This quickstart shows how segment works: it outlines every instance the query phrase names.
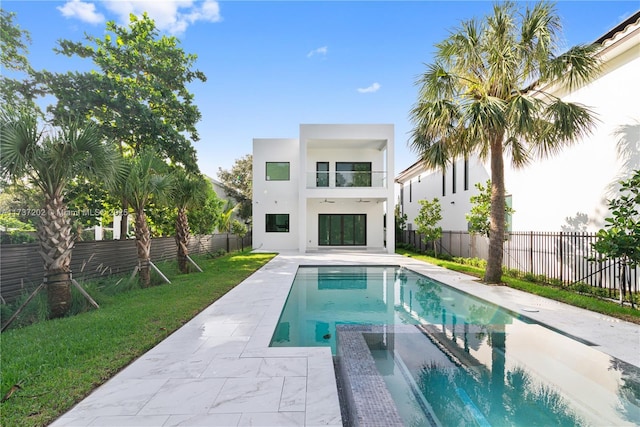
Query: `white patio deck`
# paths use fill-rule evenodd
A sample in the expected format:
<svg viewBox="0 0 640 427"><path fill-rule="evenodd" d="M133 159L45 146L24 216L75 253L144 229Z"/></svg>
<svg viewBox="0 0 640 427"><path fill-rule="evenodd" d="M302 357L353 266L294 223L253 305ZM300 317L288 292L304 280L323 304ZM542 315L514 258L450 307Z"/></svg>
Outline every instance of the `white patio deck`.
<svg viewBox="0 0 640 427"><path fill-rule="evenodd" d="M480 284L473 278L405 257L375 253L332 252L307 254L291 253L279 255L154 348L134 362L53 423L55 427L74 426L342 426L333 362L329 348L270 348L269 343L299 264L341 264L346 265L369 264L401 265L543 323L556 329L590 342L601 351L640 367L640 326L507 288Z"/></svg>

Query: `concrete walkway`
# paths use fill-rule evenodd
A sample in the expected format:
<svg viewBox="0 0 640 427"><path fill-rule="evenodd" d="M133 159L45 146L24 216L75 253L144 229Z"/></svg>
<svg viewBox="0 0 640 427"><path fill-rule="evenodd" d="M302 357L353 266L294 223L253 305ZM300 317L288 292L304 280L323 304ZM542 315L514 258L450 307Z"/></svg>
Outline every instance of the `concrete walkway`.
<svg viewBox="0 0 640 427"><path fill-rule="evenodd" d="M503 287L482 285L470 277L397 255L345 252L308 254L281 254L106 383L51 425L56 427L75 426L342 426L332 356L329 348L270 348L269 343L299 265L346 265L369 264L401 265L539 321L556 329L590 342L599 350L640 367L640 326L632 324Z"/></svg>

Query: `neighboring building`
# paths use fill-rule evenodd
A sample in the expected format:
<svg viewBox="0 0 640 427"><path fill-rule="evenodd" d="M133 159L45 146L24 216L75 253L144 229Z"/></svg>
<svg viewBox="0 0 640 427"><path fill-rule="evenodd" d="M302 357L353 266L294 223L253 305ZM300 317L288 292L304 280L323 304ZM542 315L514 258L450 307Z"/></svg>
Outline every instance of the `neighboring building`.
<svg viewBox="0 0 640 427"><path fill-rule="evenodd" d="M567 101L580 103L590 108L596 115L597 123L591 135L548 159L535 161L521 169L512 169L509 159L505 159L505 185L508 199L515 211L512 218L512 231L577 231L581 228L592 232L600 229L609 213L607 200L616 196L619 180L629 178L632 171L640 168L640 61L640 11L636 13L594 42L603 45L600 54L603 64L601 74L587 85L570 92L551 87L541 88ZM477 193L475 183L485 183L490 177L489 164L480 162L476 157L468 160L459 159L442 174L442 170L427 170L418 162L401 172L394 181L400 185L400 211L408 215L408 227L416 229L414 220L419 210L418 200L440 198L443 219L440 224L444 230L468 230L465 216L471 208L469 197Z"/></svg>
<svg viewBox="0 0 640 427"><path fill-rule="evenodd" d="M253 248L263 250L290 250L302 252L330 249L351 249L395 252L395 241L393 221L394 193L394 126L386 124L356 125L346 124L302 124L299 139L253 139ZM385 218L390 221L385 228Z"/></svg>

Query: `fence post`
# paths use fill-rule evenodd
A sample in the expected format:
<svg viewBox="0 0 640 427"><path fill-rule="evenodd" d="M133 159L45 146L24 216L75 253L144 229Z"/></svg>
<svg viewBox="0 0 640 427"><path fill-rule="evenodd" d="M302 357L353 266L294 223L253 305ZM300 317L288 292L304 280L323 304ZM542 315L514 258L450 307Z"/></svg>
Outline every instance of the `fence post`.
<svg viewBox="0 0 640 427"><path fill-rule="evenodd" d="M533 274L534 274L533 254L533 232L529 232L530 240L529 256L530 260L530 273Z"/></svg>

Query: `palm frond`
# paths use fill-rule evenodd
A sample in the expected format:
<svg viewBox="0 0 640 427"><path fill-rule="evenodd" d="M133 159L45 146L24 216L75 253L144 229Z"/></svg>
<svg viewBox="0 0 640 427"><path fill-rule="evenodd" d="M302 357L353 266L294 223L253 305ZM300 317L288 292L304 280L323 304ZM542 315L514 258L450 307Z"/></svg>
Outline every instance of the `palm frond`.
<svg viewBox="0 0 640 427"><path fill-rule="evenodd" d="M586 107L580 104L567 102L558 99L553 102L548 104L544 112L543 119L539 140L532 147L535 154L540 157L547 157L558 153L565 147L579 140L590 133L593 126L596 120L593 112Z"/></svg>
<svg viewBox="0 0 640 427"><path fill-rule="evenodd" d="M600 48L597 44L591 44L589 45L578 45L571 48L566 52L550 60L543 76L547 80L556 80L567 86L571 90L576 89L590 82L593 78L597 76L601 69L601 62L597 54Z"/></svg>
<svg viewBox="0 0 640 427"><path fill-rule="evenodd" d="M25 176L28 172L28 166L37 150L37 146L41 138L41 134L37 127L37 115L24 111L2 108L0 115L0 177L7 179L19 179Z"/></svg>

